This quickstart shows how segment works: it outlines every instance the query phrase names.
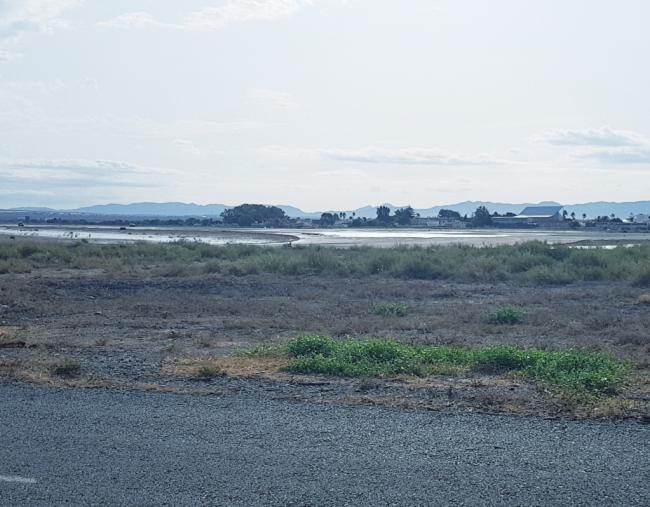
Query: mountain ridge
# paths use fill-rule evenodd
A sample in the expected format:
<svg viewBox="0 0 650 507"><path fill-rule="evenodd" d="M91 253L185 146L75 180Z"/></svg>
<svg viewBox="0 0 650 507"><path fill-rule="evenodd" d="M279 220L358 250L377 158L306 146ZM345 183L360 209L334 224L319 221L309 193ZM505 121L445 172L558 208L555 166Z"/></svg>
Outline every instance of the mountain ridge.
<svg viewBox="0 0 650 507"><path fill-rule="evenodd" d="M223 204L202 204L178 202L137 202L126 204L103 204L70 209L56 209L41 207L28 207L13 208L8 211L59 212L99 215L173 217L207 216L217 217L225 210L235 206ZM650 200L624 202L598 201L563 205L568 214L574 213L578 218L584 213L589 217L614 214L623 219L631 214L650 213ZM428 208L414 208L414 211L424 217L435 217L441 209L449 209L469 216L480 206L486 206L490 212L504 213L509 212L518 213L527 206L561 205L553 201L543 201L536 203L515 203L484 201L463 201L457 203L432 206ZM320 217L321 211L305 211L292 205L274 205L281 208L290 218L309 218L316 219ZM348 210L324 210L328 212L338 212L343 211L349 216L364 218L375 218L377 206L368 205ZM406 206L398 206L388 203L383 203L393 211Z"/></svg>

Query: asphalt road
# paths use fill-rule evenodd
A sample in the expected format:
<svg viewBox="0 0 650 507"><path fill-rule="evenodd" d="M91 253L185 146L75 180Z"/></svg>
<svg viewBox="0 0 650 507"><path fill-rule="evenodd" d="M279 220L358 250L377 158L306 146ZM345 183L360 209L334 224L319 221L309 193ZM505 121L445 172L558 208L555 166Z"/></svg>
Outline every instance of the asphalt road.
<svg viewBox="0 0 650 507"><path fill-rule="evenodd" d="M20 385L0 385L0 506L107 505L353 505L650 505L650 427L632 422L592 422L481 415L457 415L372 408L331 406L264 399L247 395L212 397L94 390L66 390Z"/></svg>

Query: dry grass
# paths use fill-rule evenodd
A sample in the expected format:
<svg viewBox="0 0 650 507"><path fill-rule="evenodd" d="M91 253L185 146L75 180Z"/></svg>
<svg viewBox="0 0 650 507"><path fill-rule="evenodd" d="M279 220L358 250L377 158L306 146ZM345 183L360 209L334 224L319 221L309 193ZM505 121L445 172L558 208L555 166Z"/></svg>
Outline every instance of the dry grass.
<svg viewBox="0 0 650 507"><path fill-rule="evenodd" d="M162 374L186 378L210 378L224 375L235 378L277 378L281 369L287 366L288 362L287 358L269 357L244 357L235 356L231 357L193 358L178 360L162 367Z"/></svg>
<svg viewBox="0 0 650 507"><path fill-rule="evenodd" d="M638 296L637 302L640 304L650 305L650 293L644 293Z"/></svg>
<svg viewBox="0 0 650 507"><path fill-rule="evenodd" d="M0 379L17 380L39 384L43 384L72 387L97 387L102 384L94 379L79 375L80 371L78 362L68 362L59 358L48 358L47 357L26 359L6 358L0 359Z"/></svg>

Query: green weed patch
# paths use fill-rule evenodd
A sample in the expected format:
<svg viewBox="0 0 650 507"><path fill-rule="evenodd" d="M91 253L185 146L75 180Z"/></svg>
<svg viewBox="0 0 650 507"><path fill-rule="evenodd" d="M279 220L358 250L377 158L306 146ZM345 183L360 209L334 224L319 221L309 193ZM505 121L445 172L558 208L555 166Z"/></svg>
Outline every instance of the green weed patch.
<svg viewBox="0 0 650 507"><path fill-rule="evenodd" d="M354 377L385 377L399 375L424 376L439 373L468 372L473 371L493 374L516 373L550 384L567 391L597 394L613 393L624 380L628 371L627 366L609 355L572 349L561 351L549 351L508 346L495 346L475 348L468 348L445 346L417 346L404 344L394 340L336 340L328 336L306 335L290 341L286 346L286 353L290 360L287 370L296 373L307 373Z"/></svg>

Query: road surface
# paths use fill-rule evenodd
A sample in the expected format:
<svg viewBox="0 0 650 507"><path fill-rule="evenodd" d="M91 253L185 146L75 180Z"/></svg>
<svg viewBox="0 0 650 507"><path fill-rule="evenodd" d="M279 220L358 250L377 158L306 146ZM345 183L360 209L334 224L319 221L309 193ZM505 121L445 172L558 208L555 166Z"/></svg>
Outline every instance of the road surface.
<svg viewBox="0 0 650 507"><path fill-rule="evenodd" d="M24 385L0 384L0 506L107 505L227 505L375 505L650 505L650 427L632 422L593 422L469 414L463 415L312 404L268 399L248 395L198 396L101 390L66 390Z"/></svg>

